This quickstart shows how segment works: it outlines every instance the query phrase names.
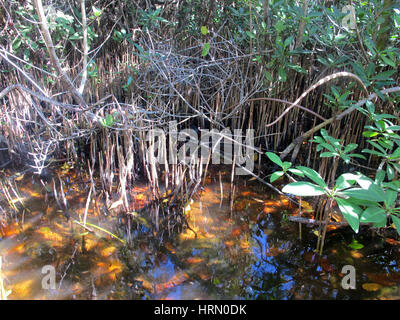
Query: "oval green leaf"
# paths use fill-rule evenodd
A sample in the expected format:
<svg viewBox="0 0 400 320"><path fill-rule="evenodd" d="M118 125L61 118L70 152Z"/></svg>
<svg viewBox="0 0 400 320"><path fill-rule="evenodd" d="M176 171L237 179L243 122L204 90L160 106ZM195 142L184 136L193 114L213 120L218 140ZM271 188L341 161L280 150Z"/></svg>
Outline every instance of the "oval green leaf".
<svg viewBox="0 0 400 320"><path fill-rule="evenodd" d="M324 195L325 193L324 189L317 185L307 182L295 182L287 185L282 189L283 192L291 194L298 196L317 196Z"/></svg>

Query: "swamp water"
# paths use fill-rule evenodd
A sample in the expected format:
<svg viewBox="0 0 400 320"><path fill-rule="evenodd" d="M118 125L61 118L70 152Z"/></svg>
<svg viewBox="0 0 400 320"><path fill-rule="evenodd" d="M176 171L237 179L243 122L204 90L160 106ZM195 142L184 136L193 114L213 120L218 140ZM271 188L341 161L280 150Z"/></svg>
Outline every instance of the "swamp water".
<svg viewBox="0 0 400 320"><path fill-rule="evenodd" d="M71 215L69 221L61 212L53 199L47 199L45 188L36 180L31 177L23 177L18 185L26 210L6 226L1 226L0 254L3 258L3 274L6 288L12 290L9 299L396 299L400 298L400 245L393 239L385 240L365 231L355 236L347 227L328 232L323 255L319 260L313 251L316 247L317 238L313 228L302 225L302 240L299 239L299 225L285 219L298 210L288 200L253 182L238 182L232 211L228 197L229 183L222 183L222 193L219 181L210 181L183 211L190 228L171 226L172 222L159 212L143 212L129 219L129 233L127 226L127 216L108 214L91 203L86 221L124 239L128 234L131 240L124 243L97 228L91 228L91 233L74 222L84 215L89 184L73 182L77 177L65 175L65 189ZM341 285L342 277L341 270L344 265L353 265L356 270L356 290L344 290ZM41 273L45 265L51 265L56 272L56 289L42 289L42 280L49 272ZM130 192L139 207L145 203L149 192L146 187L136 187Z"/></svg>

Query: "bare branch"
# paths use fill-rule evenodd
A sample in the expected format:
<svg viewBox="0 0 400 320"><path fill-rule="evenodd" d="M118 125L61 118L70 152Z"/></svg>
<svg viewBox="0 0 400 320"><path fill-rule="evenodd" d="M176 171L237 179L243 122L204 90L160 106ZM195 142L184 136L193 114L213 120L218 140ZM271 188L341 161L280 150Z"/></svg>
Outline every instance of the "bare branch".
<svg viewBox="0 0 400 320"><path fill-rule="evenodd" d="M87 72L88 56L88 51L87 30L87 22L86 13L85 0L80 0L81 6L82 22L83 40L83 68L81 82L78 90L81 95L83 94L85 85L86 84L88 71Z"/></svg>
<svg viewBox="0 0 400 320"><path fill-rule="evenodd" d="M65 84L70 92L74 97L82 108L86 108L87 105L81 94L77 90L68 76L63 70L58 57L55 51L55 49L48 27L46 18L41 0L33 0L34 6L38 15L42 33L43 38L45 43L52 62L57 71L61 77L62 80Z"/></svg>

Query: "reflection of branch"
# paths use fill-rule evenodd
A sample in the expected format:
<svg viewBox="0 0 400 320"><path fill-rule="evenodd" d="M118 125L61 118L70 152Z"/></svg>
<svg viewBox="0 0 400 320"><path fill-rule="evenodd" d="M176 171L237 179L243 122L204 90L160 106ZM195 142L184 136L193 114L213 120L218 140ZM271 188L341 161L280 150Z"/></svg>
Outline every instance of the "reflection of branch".
<svg viewBox="0 0 400 320"><path fill-rule="evenodd" d="M77 90L68 76L64 71L56 54L55 49L48 27L47 23L46 18L41 0L34 0L34 6L38 15L41 27L42 35L52 62L57 71L61 77L62 80L65 84L70 92L78 102L81 107L86 108L87 105L82 96Z"/></svg>
<svg viewBox="0 0 400 320"><path fill-rule="evenodd" d="M369 97L358 102L358 103L347 109L338 115L336 115L327 120L315 127L314 127L302 135L296 138L281 154L280 158L283 159L293 150L296 145L300 143L305 139L311 136L315 132L326 126L334 121L343 119L346 116L367 102L377 97L377 93L372 93ZM393 88L382 90L379 93L384 94L391 93L400 91L400 87L393 87Z"/></svg>

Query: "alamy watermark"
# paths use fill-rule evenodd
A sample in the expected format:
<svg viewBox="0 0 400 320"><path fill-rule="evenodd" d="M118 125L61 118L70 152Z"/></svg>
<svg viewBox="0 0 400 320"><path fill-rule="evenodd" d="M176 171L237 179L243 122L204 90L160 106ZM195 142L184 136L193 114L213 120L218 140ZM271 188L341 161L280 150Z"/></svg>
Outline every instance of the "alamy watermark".
<svg viewBox="0 0 400 320"><path fill-rule="evenodd" d="M343 27L348 28L346 29L352 30L356 29L356 17L355 10L354 6L350 5L347 5L343 7L341 11L342 13L346 14L344 18L343 18L341 22Z"/></svg>
<svg viewBox="0 0 400 320"><path fill-rule="evenodd" d="M41 273L46 275L42 278L42 280L41 285L42 283L42 289L47 290L55 290L56 288L56 271L54 266L50 265L46 265L42 267Z"/></svg>
<svg viewBox="0 0 400 320"><path fill-rule="evenodd" d="M341 271L342 274L345 274L342 279L341 284L342 288L346 290L351 289L356 289L356 270L354 266L350 265L344 265Z"/></svg>
<svg viewBox="0 0 400 320"><path fill-rule="evenodd" d="M235 175L246 175L251 174L254 168L254 154L256 149L254 147L254 129L249 129L245 130L239 129L234 129L233 131L228 128L222 130L212 129L183 129L178 131L176 121L172 121L169 125L168 132L158 128L150 130L146 135L147 148L146 153L148 161L154 161L160 164L174 164L183 163L188 165L200 163L204 165L209 162L213 164L236 164Z"/></svg>

